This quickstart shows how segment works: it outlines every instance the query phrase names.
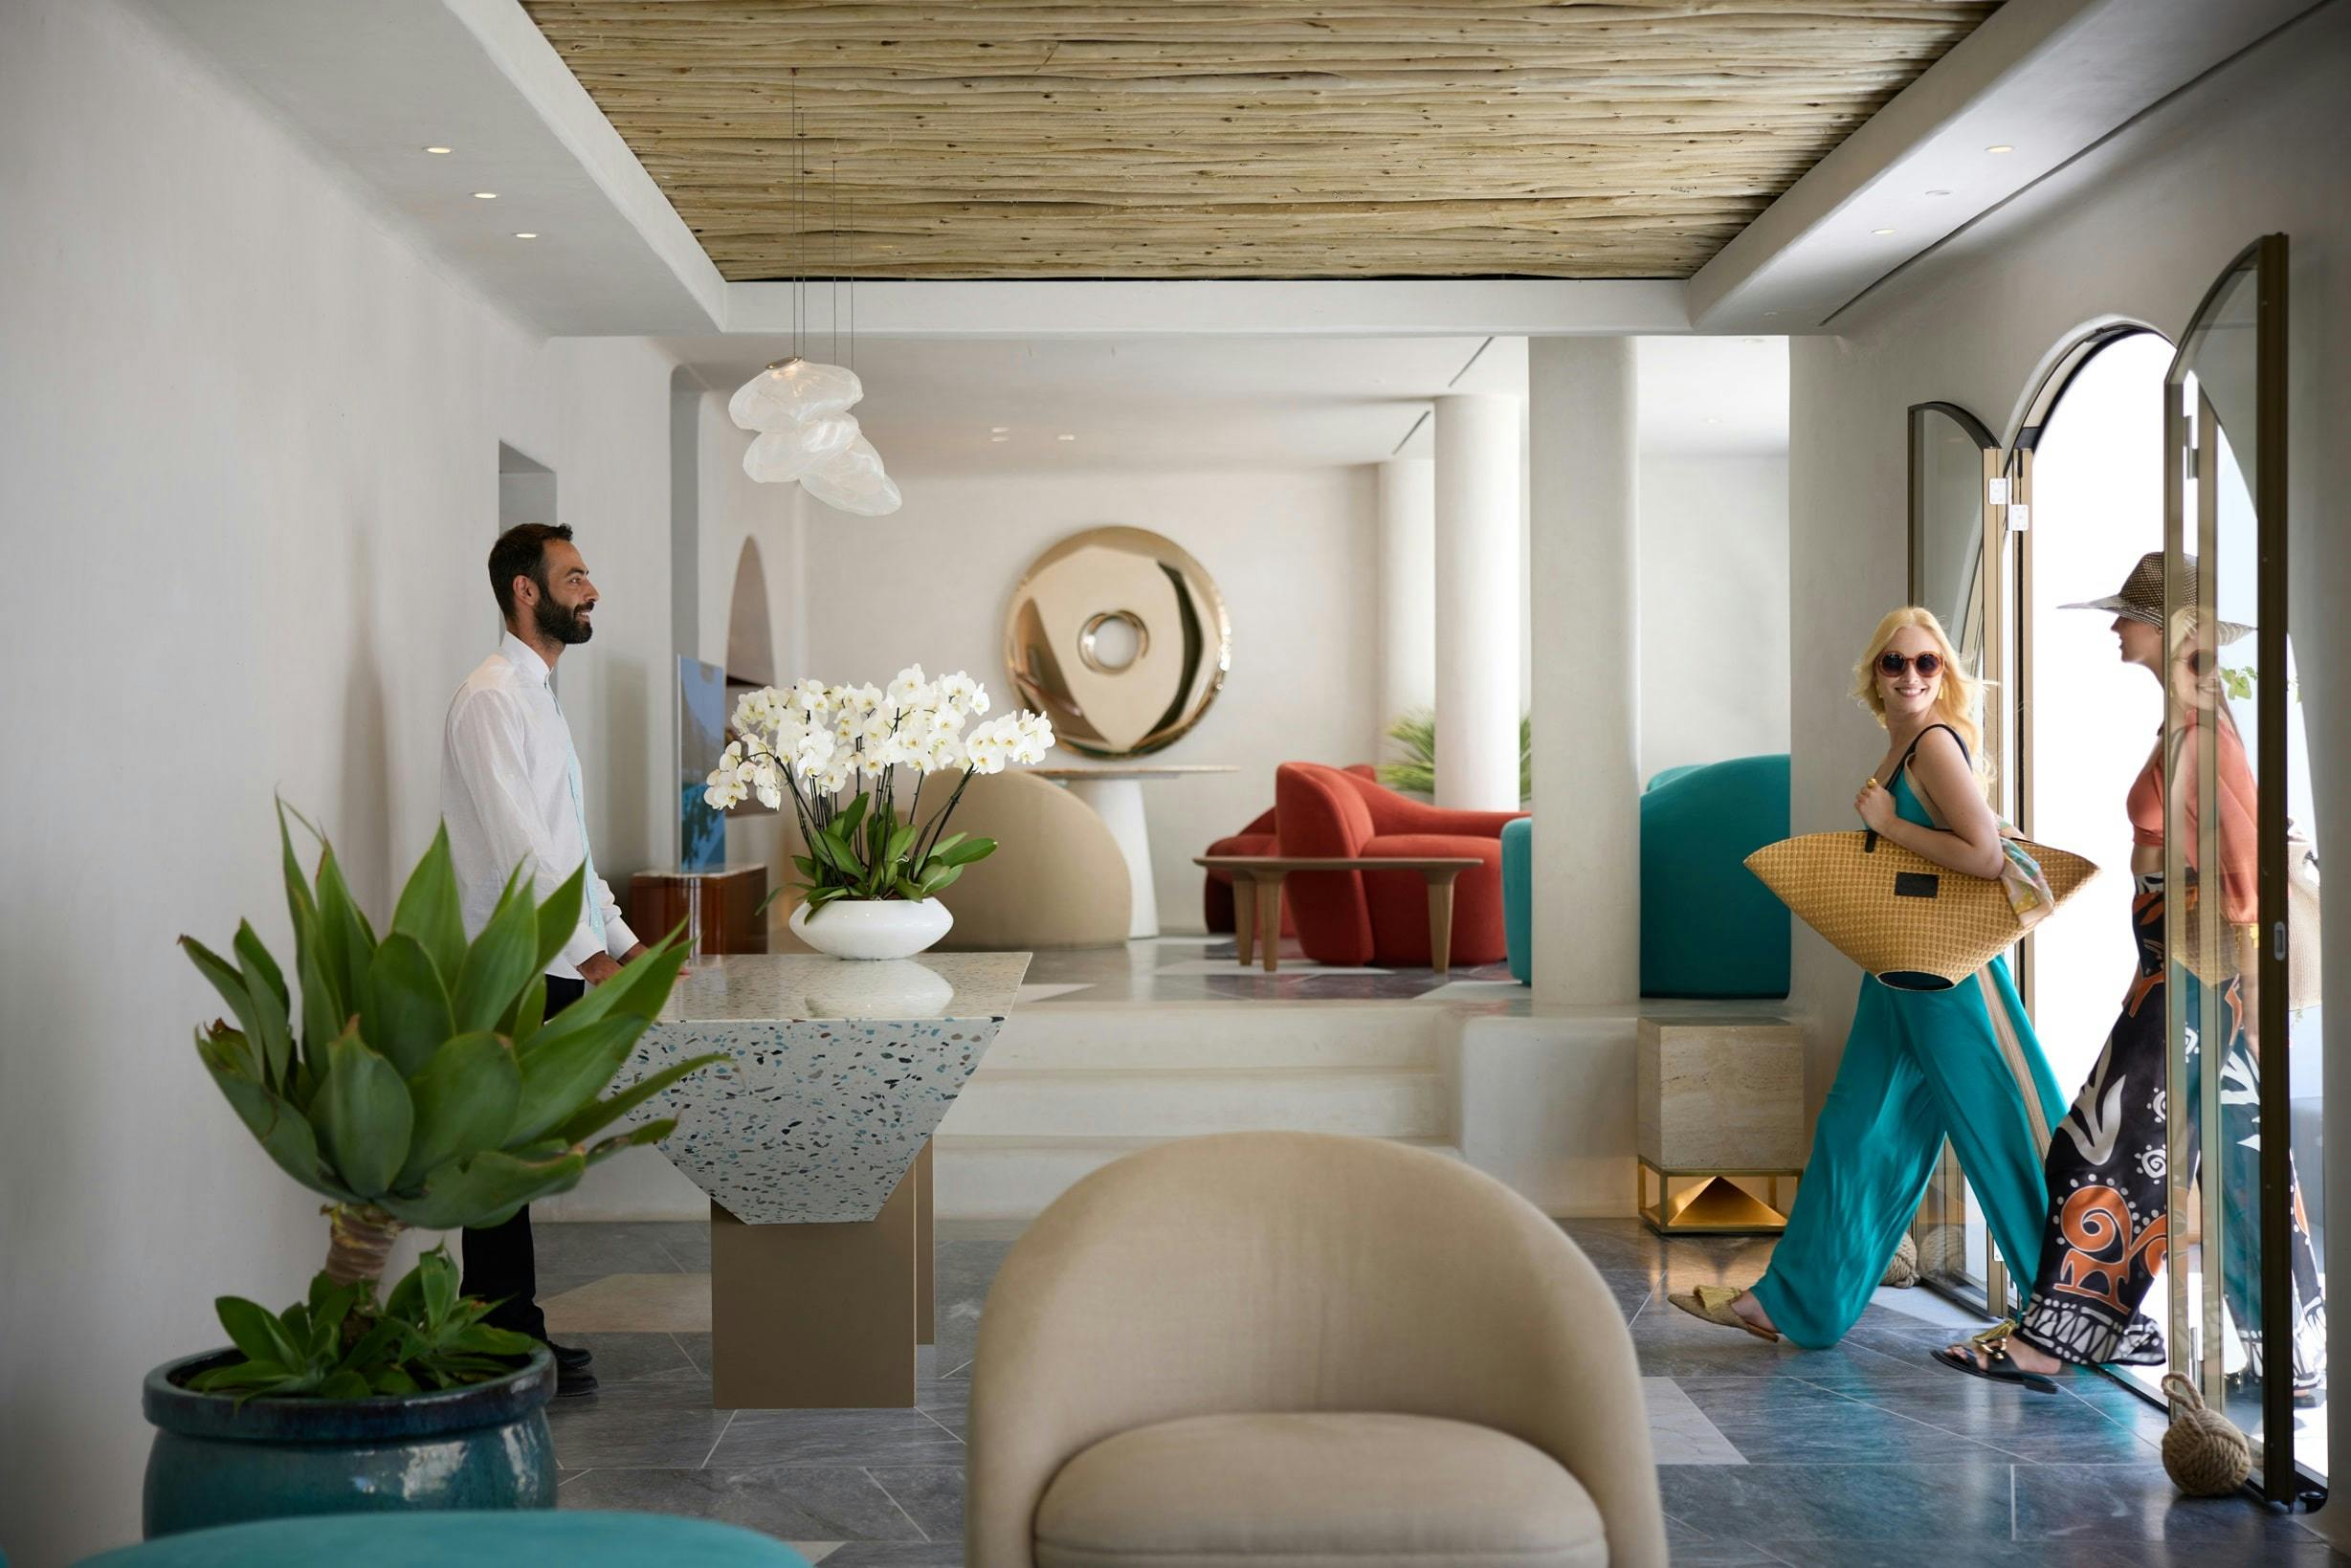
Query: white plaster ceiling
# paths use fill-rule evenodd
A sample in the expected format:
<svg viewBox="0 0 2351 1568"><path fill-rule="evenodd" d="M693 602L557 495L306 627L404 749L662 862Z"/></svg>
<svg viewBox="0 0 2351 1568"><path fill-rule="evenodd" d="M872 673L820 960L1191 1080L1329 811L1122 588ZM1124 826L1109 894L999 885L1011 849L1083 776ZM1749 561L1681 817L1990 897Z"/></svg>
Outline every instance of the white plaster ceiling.
<svg viewBox="0 0 2351 1568"><path fill-rule="evenodd" d="M859 338L854 358L867 394L854 412L894 471L947 472L1285 468L1355 465L1431 452L1427 411L1446 392L1525 395L1526 340L1468 338L904 340ZM1787 406L1785 339L1650 338L1639 344L1641 448L1650 453L1765 455L1785 453ZM723 395L790 348L789 339L702 337L662 342L697 380ZM819 334L803 345L813 358L850 357Z"/></svg>

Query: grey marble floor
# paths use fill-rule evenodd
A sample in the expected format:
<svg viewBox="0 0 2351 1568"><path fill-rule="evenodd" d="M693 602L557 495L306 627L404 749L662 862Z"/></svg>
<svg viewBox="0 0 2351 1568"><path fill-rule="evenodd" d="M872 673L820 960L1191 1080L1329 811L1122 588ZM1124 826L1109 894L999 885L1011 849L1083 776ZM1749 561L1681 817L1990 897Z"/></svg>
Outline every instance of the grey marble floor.
<svg viewBox="0 0 2351 1568"><path fill-rule="evenodd" d="M2266 1513L2244 1500L2192 1501L2178 1497L2159 1466L2160 1414L2104 1379L2074 1377L2057 1396L2035 1396L1966 1379L1929 1364L1926 1352L1973 1321L1926 1292L1884 1291L1842 1345L1817 1353L1772 1346L1690 1319L1665 1304L1665 1293L1698 1281L1751 1282L1769 1257L1767 1241L1655 1238L1631 1221L1566 1225L1613 1289L1642 1361L1675 1563L1963 1568L2222 1568L2235 1564L2351 1568L2296 1518ZM602 1392L551 1408L565 1506L675 1512L743 1524L792 1542L828 1568L928 1568L961 1562L964 1435L970 1360L987 1285L1010 1240L1001 1226L944 1233L937 1246L939 1345L921 1351L917 1409L889 1411L728 1412L710 1409L706 1336L625 1332L573 1336L595 1351ZM708 1269L707 1234L700 1225L571 1224L539 1227L543 1295L615 1273L695 1273Z"/></svg>

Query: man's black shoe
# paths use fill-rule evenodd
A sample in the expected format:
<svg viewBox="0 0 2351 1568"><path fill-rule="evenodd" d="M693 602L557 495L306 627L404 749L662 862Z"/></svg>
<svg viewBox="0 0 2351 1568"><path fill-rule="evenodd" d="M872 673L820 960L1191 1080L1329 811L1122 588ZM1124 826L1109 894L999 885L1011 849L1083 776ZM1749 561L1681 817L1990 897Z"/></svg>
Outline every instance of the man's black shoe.
<svg viewBox="0 0 2351 1568"><path fill-rule="evenodd" d="M593 1373L583 1368L576 1369L559 1364L557 1370L558 1379L555 1399L567 1399L594 1394L598 1388L598 1380Z"/></svg>
<svg viewBox="0 0 2351 1568"><path fill-rule="evenodd" d="M559 1367L570 1371L585 1371L592 1362L592 1353L586 1348L557 1344L550 1340L546 1342Z"/></svg>

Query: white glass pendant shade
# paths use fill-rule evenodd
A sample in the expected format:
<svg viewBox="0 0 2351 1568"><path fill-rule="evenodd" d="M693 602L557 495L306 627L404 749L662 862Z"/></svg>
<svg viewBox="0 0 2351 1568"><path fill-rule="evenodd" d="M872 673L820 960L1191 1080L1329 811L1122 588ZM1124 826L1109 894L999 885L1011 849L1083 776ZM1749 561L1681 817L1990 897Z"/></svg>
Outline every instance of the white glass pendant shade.
<svg viewBox="0 0 2351 1568"><path fill-rule="evenodd" d="M744 453L743 469L753 480L780 484L799 479L847 451L852 444L861 440L858 423L853 415L837 414L812 419L806 423L760 434Z"/></svg>
<svg viewBox="0 0 2351 1568"><path fill-rule="evenodd" d="M844 412L862 398L862 386L857 375L845 367L794 358L762 370L738 389L729 402L729 414L739 429L773 433Z"/></svg>
<svg viewBox="0 0 2351 1568"><path fill-rule="evenodd" d="M799 477L804 489L811 496L835 509L861 516L881 516L896 512L902 503L899 490L885 473L879 453L861 434L842 450Z"/></svg>

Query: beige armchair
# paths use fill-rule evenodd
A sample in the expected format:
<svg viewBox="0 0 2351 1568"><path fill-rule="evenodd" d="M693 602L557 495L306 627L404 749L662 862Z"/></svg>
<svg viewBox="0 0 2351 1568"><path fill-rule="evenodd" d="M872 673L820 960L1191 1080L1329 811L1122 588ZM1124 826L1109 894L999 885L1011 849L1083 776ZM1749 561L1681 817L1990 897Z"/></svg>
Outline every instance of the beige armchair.
<svg viewBox="0 0 2351 1568"><path fill-rule="evenodd" d="M971 777L951 822L953 830L998 840L997 853L968 866L957 881L939 895L955 921L938 946L943 950L1031 950L1120 945L1125 941L1131 916L1129 873L1116 838L1093 808L1059 785L1026 772L1010 771ZM787 892L770 906L770 944L773 951L807 950L786 924L797 899ZM804 841L787 816L775 873L787 890L801 883L791 858L805 852ZM926 820L935 806L928 790L921 806Z"/></svg>
<svg viewBox="0 0 2351 1568"><path fill-rule="evenodd" d="M1497 1182L1440 1155L1375 1140L1305 1134L1245 1134L1177 1140L1119 1160L1078 1183L1042 1213L1006 1258L983 1312L970 1402L965 1557L972 1568L1187 1568L1263 1563L1292 1568L1476 1562L1486 1568L1663 1568L1665 1527L1631 1337L1605 1282L1556 1225Z"/></svg>

